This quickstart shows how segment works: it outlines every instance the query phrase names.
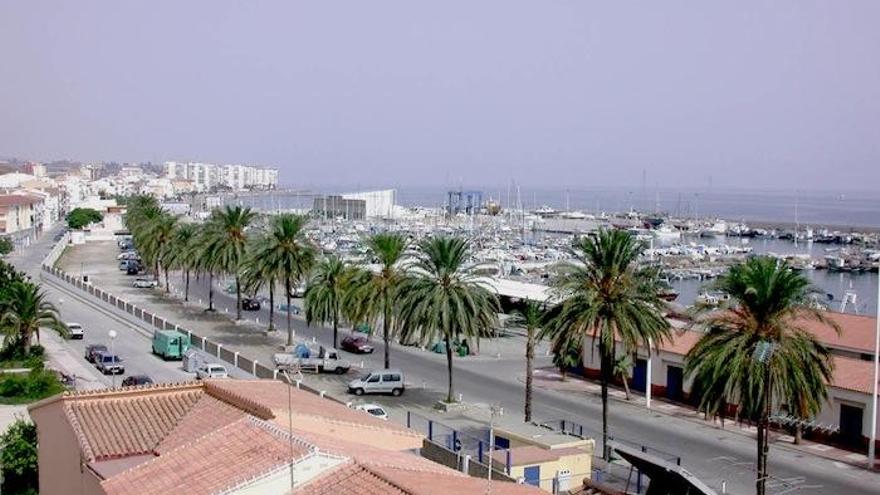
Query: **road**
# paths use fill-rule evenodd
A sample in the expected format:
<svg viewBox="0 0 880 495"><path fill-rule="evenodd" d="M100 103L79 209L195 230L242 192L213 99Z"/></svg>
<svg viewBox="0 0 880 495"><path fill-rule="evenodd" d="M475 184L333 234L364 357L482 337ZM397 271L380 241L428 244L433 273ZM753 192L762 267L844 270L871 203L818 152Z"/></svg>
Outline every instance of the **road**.
<svg viewBox="0 0 880 495"><path fill-rule="evenodd" d="M76 368L84 371L77 373L78 388L99 388L103 386L119 386L126 375L147 375L157 382L177 382L193 380L194 374L183 371L180 361L165 361L150 353L150 336L153 330L129 315L102 306L78 291L67 288L62 284L54 284L43 282L42 288L48 300L56 305L64 322L76 322L84 325L84 338L80 340L65 340L46 330L41 333L44 344L66 354L53 359L77 363ZM126 372L122 375L109 376L103 375L84 359L84 348L90 344L105 344L123 360ZM27 250L9 255L6 260L36 280L40 279L39 265L51 246L52 232L50 232ZM248 376L243 372L235 370L232 376L239 377ZM110 341L109 330L115 330L118 336Z"/></svg>
<svg viewBox="0 0 880 495"><path fill-rule="evenodd" d="M756 450L754 439L732 429L722 430L697 421L666 415L631 404L612 402L608 420L613 436L681 456L682 466L719 491L722 480L727 481L727 493L745 494L754 492L754 474L751 470ZM880 483L880 476L849 465L806 454L779 444L771 446L770 468L774 478L790 480L789 485L777 484L768 493L875 493ZM507 356L503 359L488 358L457 360L455 374L456 391L462 394L465 401L482 404L498 403L516 415L522 410L523 397L522 384L518 379L524 366L520 360ZM376 402L389 406L398 418L404 409L429 409L433 402L445 395L446 367L444 356L395 345L392 355L392 365L404 369L409 383L427 385L409 390L402 398L375 398ZM596 396L540 389L535 391L534 402L535 417L538 421L564 419L582 424L586 432L598 438L601 431L601 405ZM332 334L325 328L310 328L299 318L294 318L298 338L315 338L327 345ZM308 378L333 390L343 390L345 377L322 376ZM262 360L274 350L271 344L251 344L258 339L248 334L249 348ZM355 362L363 360L365 368L380 368L382 359L381 348L372 356L350 356ZM192 282L192 299L208 299L205 279ZM215 290L218 308L234 307L234 296ZM111 257L109 271L102 272L102 276L125 277L114 272L115 261ZM259 317L264 324L268 316L265 310L248 317ZM284 329L284 314L277 314L277 324ZM138 339L138 335L126 334L117 340ZM105 283L97 278L95 283Z"/></svg>

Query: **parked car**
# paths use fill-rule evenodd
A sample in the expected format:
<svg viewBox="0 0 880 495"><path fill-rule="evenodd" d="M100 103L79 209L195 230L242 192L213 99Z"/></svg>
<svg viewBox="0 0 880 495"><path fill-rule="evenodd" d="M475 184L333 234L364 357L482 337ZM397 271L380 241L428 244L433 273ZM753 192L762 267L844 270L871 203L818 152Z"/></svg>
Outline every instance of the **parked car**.
<svg viewBox="0 0 880 495"><path fill-rule="evenodd" d="M348 386L348 391L359 396L364 394L383 393L389 393L394 396L399 396L405 391L404 378L402 371L395 369L385 369L381 370L376 370L362 376L350 382Z"/></svg>
<svg viewBox="0 0 880 495"><path fill-rule="evenodd" d="M224 365L209 363L203 366L196 371L196 379L200 380L205 379L224 378L228 378L228 372Z"/></svg>
<svg viewBox="0 0 880 495"><path fill-rule="evenodd" d="M124 260L139 259L139 254L135 251L126 251L124 252L119 254L117 257L118 260Z"/></svg>
<svg viewBox="0 0 880 495"><path fill-rule="evenodd" d="M150 377L146 375L132 375L123 379L122 386L132 386L149 385L154 383Z"/></svg>
<svg viewBox="0 0 880 495"><path fill-rule="evenodd" d="M67 323L67 326L70 339L80 339L80 340L84 338L84 331L82 325L78 323Z"/></svg>
<svg viewBox="0 0 880 495"><path fill-rule="evenodd" d="M277 305L279 312L289 312L294 315L298 315L302 313L301 308L297 306L292 304L289 307L286 303L282 303Z"/></svg>
<svg viewBox="0 0 880 495"><path fill-rule="evenodd" d="M259 300L255 298L242 298L242 309L248 311L259 311L261 308L261 304Z"/></svg>
<svg viewBox="0 0 880 495"><path fill-rule="evenodd" d="M140 265L136 263L133 263L129 262L126 269L126 274L129 275L137 275L140 273L141 269Z"/></svg>
<svg viewBox="0 0 880 495"><path fill-rule="evenodd" d="M368 403L370 404L358 404L350 406L354 409L365 412L373 416L388 421L388 415L385 409L381 406L377 404Z"/></svg>
<svg viewBox="0 0 880 495"><path fill-rule="evenodd" d="M343 339L340 346L344 350L354 353L361 354L369 354L374 352L374 348L369 342L367 338L362 335L350 335Z"/></svg>
<svg viewBox="0 0 880 495"><path fill-rule="evenodd" d="M125 369L121 359L117 355L106 352L101 352L95 355L95 367L104 374L124 374Z"/></svg>
<svg viewBox="0 0 880 495"><path fill-rule="evenodd" d="M154 288L158 286L158 282L156 280L148 278L137 278L133 283L133 287L138 288Z"/></svg>
<svg viewBox="0 0 880 495"><path fill-rule="evenodd" d="M97 354L102 352L106 352L109 350L105 345L97 344L86 345L85 349L84 356L87 361L91 363L95 363L95 359Z"/></svg>

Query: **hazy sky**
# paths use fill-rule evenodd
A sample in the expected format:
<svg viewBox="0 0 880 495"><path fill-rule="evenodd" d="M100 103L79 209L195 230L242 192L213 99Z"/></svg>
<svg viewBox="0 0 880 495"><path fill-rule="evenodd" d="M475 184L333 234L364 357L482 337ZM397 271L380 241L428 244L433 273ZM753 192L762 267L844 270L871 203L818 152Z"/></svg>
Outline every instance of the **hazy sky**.
<svg viewBox="0 0 880 495"><path fill-rule="evenodd" d="M638 185L646 168L650 187L701 186L711 177L715 186L867 188L880 185L880 0L640 1L467 0L175 1L0 1L0 154L25 158L134 161L172 159L259 163L281 167L283 182L315 184L505 184L511 181L564 187Z"/></svg>

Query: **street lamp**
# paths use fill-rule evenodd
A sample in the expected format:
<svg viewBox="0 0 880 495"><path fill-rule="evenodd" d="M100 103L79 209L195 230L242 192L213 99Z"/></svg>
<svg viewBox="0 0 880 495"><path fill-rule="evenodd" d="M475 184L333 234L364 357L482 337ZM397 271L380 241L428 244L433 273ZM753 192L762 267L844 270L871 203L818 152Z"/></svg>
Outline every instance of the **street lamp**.
<svg viewBox="0 0 880 495"><path fill-rule="evenodd" d="M110 353L113 357L113 359L117 359L114 350L114 343L117 336L117 332L115 330L111 330L107 333L110 339ZM112 375L112 388L116 389L116 376L115 371Z"/></svg>

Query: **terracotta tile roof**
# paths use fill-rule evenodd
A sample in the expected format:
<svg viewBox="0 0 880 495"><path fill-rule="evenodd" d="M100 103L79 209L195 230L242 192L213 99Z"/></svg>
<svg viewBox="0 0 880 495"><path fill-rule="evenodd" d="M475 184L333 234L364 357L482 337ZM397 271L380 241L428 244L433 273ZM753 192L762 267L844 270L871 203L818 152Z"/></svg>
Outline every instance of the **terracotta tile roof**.
<svg viewBox="0 0 880 495"><path fill-rule="evenodd" d="M829 346L868 353L873 353L876 327L876 318L830 311L825 314L840 327L840 334L836 333L834 329L826 325L813 321L802 321L801 325L816 336L818 340Z"/></svg>
<svg viewBox="0 0 880 495"><path fill-rule="evenodd" d="M834 370L832 386L843 389L869 394L873 393L873 361L868 361L834 356Z"/></svg>
<svg viewBox="0 0 880 495"><path fill-rule="evenodd" d="M386 480L405 493L416 495L480 494L485 492L487 483L485 479L463 476L448 476L441 478L434 474L387 467L367 467L368 470ZM497 495L538 495L547 493L536 487L501 481L493 481L491 493Z"/></svg>
<svg viewBox="0 0 880 495"><path fill-rule="evenodd" d="M248 416L245 412L215 398L205 394L200 399L157 446L153 450L158 454L163 454L180 446L191 442L207 434Z"/></svg>
<svg viewBox="0 0 880 495"><path fill-rule="evenodd" d="M434 473L415 471L397 468L368 466L358 462L345 465L321 475L296 492L305 495L431 495L472 494L483 493L486 488L486 480L465 476L459 473L440 476ZM494 481L492 487L492 493L502 495L538 495L544 492L535 487L500 481Z"/></svg>
<svg viewBox="0 0 880 495"><path fill-rule="evenodd" d="M151 453L158 444L176 425L181 418L199 401L204 392L198 387L142 388L91 394L72 395L65 399L64 410L79 440L85 457L91 460Z"/></svg>
<svg viewBox="0 0 880 495"><path fill-rule="evenodd" d="M295 493L305 495L335 495L339 494L354 495L408 495L412 492L406 492L378 476L363 466L353 463L348 463L339 468L328 472L316 478Z"/></svg>
<svg viewBox="0 0 880 495"><path fill-rule="evenodd" d="M41 202L43 198L38 198L33 196L22 194L4 194L0 196L0 207L11 206L29 205Z"/></svg>
<svg viewBox="0 0 880 495"><path fill-rule="evenodd" d="M347 407L339 403L302 390L289 387L284 382L269 380L207 380L206 385L206 392L234 406L257 411L257 416L267 419L276 416L286 420L289 402L291 404L294 415L318 418L325 423L348 424L421 439L422 435L401 425L376 418L371 415ZM288 389L291 393L291 400L288 402ZM279 418L279 426L283 423Z"/></svg>
<svg viewBox="0 0 880 495"><path fill-rule="evenodd" d="M152 460L104 481L100 484L108 495L122 494L161 495L172 493L185 493L189 495L206 495L221 492L264 475L289 462L290 451L286 433L256 418L246 417L202 437L192 443L183 445ZM300 458L309 454L312 448L298 440L294 445L294 458Z"/></svg>

